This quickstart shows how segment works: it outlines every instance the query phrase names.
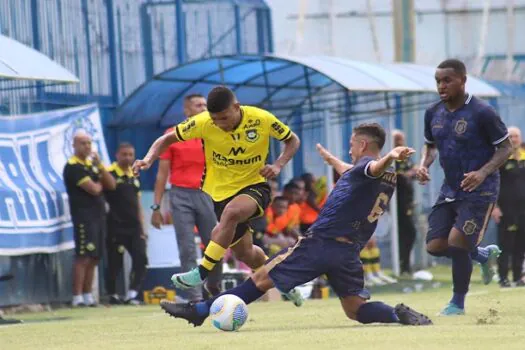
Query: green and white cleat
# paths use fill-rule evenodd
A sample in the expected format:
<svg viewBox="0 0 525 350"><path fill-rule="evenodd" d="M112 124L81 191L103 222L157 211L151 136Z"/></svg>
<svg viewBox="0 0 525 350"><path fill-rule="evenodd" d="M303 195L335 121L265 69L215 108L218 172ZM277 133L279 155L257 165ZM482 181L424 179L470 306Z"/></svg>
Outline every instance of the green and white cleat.
<svg viewBox="0 0 525 350"><path fill-rule="evenodd" d="M450 303L445 306L445 307L439 314L439 316L456 316L465 315L465 313L464 309L460 308L454 304L452 303Z"/></svg>
<svg viewBox="0 0 525 350"><path fill-rule="evenodd" d="M300 291L294 288L287 293L282 293L283 296L287 299L293 302L293 303L296 307L300 307L303 305L304 301L304 299L301 294Z"/></svg>
<svg viewBox="0 0 525 350"><path fill-rule="evenodd" d="M202 279L198 267L184 273L174 274L171 278L173 284L177 287L183 289L187 289L196 287L202 285L204 281Z"/></svg>
<svg viewBox="0 0 525 350"><path fill-rule="evenodd" d="M490 284L495 274L494 267L497 263L497 259L501 253L501 251L497 245L489 245L484 248L489 250L489 256L487 262L481 265L481 270L483 283L486 285Z"/></svg>

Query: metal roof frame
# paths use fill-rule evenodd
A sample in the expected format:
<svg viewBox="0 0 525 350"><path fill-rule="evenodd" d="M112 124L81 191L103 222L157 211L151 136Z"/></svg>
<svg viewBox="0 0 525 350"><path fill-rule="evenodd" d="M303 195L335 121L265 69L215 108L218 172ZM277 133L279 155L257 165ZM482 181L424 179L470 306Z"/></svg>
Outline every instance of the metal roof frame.
<svg viewBox="0 0 525 350"><path fill-rule="evenodd" d="M301 57L268 54L264 55L229 55L207 58L180 65L157 75L143 84L128 97L118 109L110 126L157 125L161 127L170 126L182 120L182 102L184 94L196 92L206 95L213 85L225 85L231 87L239 96L241 102L247 104L271 106L273 101L289 98L300 101L283 112L278 117L287 119L306 104L310 110L314 110L314 97L323 90L332 86L337 90L358 93L394 93L398 94L413 93L436 93L434 67L411 64L378 64L355 61L336 57L316 56ZM483 97L497 97L501 94L495 87L480 79L470 76L467 80L467 89L470 93Z"/></svg>

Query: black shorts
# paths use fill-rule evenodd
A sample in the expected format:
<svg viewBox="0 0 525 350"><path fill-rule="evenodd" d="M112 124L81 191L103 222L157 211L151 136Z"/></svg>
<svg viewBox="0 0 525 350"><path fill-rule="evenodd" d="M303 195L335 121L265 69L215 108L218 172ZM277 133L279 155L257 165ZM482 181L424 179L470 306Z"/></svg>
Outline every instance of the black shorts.
<svg viewBox="0 0 525 350"><path fill-rule="evenodd" d="M247 221L238 224L236 230L234 237L232 241L232 245L235 245L251 228L249 224L250 220L262 216L269 205L271 201L271 189L267 182L257 184L248 186L247 186L234 195L224 200L217 202L214 201L214 210L218 221L219 221L226 206L236 197L240 195L245 195L250 197L257 203L258 209Z"/></svg>
<svg viewBox="0 0 525 350"><path fill-rule="evenodd" d="M77 256L82 257L101 258L103 253L104 239L106 232L106 219L105 215L99 215L99 218L74 218L73 221L74 229L75 251Z"/></svg>

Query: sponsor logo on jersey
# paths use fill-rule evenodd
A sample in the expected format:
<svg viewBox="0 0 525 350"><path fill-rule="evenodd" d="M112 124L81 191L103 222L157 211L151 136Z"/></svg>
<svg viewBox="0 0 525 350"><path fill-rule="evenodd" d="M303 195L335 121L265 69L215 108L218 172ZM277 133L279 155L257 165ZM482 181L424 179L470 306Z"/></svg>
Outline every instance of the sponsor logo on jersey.
<svg viewBox="0 0 525 350"><path fill-rule="evenodd" d="M248 165L255 164L259 162L262 162L262 156L260 155L256 155L256 156L244 159L240 159L230 158L221 154L217 152L213 151L213 162L218 165L223 166L227 166Z"/></svg>

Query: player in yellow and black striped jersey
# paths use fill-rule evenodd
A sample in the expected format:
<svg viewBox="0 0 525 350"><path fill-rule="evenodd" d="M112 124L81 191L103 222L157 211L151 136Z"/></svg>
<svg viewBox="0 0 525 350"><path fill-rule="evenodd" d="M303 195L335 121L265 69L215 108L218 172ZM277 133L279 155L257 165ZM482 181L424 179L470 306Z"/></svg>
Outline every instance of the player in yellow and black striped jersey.
<svg viewBox="0 0 525 350"><path fill-rule="evenodd" d="M293 157L299 146L299 139L288 127L269 112L255 107L240 105L232 91L219 85L210 92L207 99L208 111L197 115L176 126L175 131L158 139L152 146L144 159L135 162L134 171L148 169L169 144L190 139L201 138L204 143L206 166L203 188L213 199L219 223L212 233L212 239L204 252L204 259L199 267L186 273L174 275L172 279L176 286L183 288L193 287L202 283L210 271L222 258L227 248L231 247L238 259L255 269L263 265L267 258L262 249L253 245L251 233L247 235L249 220L262 215L270 201L270 188L265 179L277 177L283 166ZM283 142L285 146L283 151L274 164L265 164L269 151L270 137Z"/></svg>
<svg viewBox="0 0 525 350"><path fill-rule="evenodd" d="M75 136L73 142L74 156L70 158L64 168L63 178L68 195L71 215L74 228L75 250L76 255L74 264L73 293L72 306L95 305L91 292L95 269L101 256L103 247L102 240L105 234L106 226L106 218L104 202L102 195L104 189L115 189L115 180L105 169L96 153L92 153L91 142L91 136L79 131Z"/></svg>

